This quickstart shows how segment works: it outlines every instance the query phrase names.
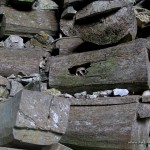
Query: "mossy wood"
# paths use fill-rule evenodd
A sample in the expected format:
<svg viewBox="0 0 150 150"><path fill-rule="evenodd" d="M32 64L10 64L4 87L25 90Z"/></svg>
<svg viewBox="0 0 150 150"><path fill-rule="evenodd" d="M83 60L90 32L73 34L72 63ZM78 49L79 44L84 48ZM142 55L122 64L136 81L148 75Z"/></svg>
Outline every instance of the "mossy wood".
<svg viewBox="0 0 150 150"><path fill-rule="evenodd" d="M146 46L146 40L142 39L138 39L138 40L117 46L111 47L112 48L103 49L96 51L87 52L58 57L51 57L49 60L49 86L57 88L63 92L67 92L72 93L79 92L87 90L89 92L100 90L107 90L117 88L126 88L130 91L135 93L139 92L143 92L145 90L149 88L149 57L148 50ZM69 70L76 67L77 68L81 66L86 66L88 63L88 67L86 69L88 73L83 76L76 76L75 74L71 74Z"/></svg>

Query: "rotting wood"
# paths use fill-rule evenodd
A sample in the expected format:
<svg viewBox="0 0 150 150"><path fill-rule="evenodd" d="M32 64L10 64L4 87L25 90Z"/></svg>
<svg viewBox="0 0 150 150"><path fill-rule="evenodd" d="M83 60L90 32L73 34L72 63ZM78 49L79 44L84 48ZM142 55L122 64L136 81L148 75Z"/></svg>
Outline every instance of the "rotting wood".
<svg viewBox="0 0 150 150"><path fill-rule="evenodd" d="M124 44L109 48L96 51L74 54L66 56L58 57L50 57L49 62L49 86L57 88L63 92L67 92L71 93L80 92L86 90L90 92L102 90L110 90L116 88L127 88L131 92L137 93L141 93L149 88L149 81L148 83L149 77L149 56L148 51L146 45L146 40L142 39L139 39L134 41ZM75 76L77 67L85 67L87 71L87 74L80 76Z"/></svg>

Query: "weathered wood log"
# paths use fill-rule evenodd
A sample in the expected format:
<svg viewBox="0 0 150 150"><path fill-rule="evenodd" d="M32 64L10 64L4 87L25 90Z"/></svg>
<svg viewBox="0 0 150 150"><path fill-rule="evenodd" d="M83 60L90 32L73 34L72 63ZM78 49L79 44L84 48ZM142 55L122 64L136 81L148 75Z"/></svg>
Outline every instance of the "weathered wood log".
<svg viewBox="0 0 150 150"><path fill-rule="evenodd" d="M145 102L145 104L141 103L139 106L138 111L139 112L137 112L139 117L142 118L149 118L150 116L150 104L146 104Z"/></svg>
<svg viewBox="0 0 150 150"><path fill-rule="evenodd" d="M10 7L1 7L0 12L1 13L5 14L6 18L6 35L11 35L13 34L27 37L31 37L41 31L43 31L47 33L52 36L56 36L56 35L58 31L58 24L56 19L56 15L55 11L45 10L39 11L41 10L34 11L34 10L26 12L26 11L20 13L20 11L17 11L17 10Z"/></svg>
<svg viewBox="0 0 150 150"><path fill-rule="evenodd" d="M69 118L69 122L67 130L65 134L62 138L60 142L69 146L75 150L81 149L92 150L101 150L99 149L108 150L145 150L149 139L149 130L150 132L149 125L150 123L149 118L141 119L137 117L137 112L139 104L140 96L128 96L126 97L115 97L99 98L91 101L87 100L82 100L72 99L71 102L70 114ZM141 144L144 140L145 143Z"/></svg>
<svg viewBox="0 0 150 150"><path fill-rule="evenodd" d="M93 19L92 17L93 21L88 21L90 20L84 21L86 20L78 22L75 18L77 17L74 17L75 25L74 23L74 28L79 34L81 38L85 41L86 41L97 44L98 45L105 45L117 43L123 41L130 41L134 39L135 39L137 31L137 24L135 16L131 6L127 6L129 7L124 7L120 9L116 12L109 15L104 18L98 17L94 20L94 16ZM77 11L77 14L75 15L81 16ZM82 12L83 11L79 12L82 13Z"/></svg>
<svg viewBox="0 0 150 150"><path fill-rule="evenodd" d="M39 73L39 66L41 59L44 54L44 51L40 50L28 49L19 49L17 50L5 48L0 48L0 72L2 76L7 76L5 77L12 75L10 74L15 74L15 75L21 72L28 75L34 73Z"/></svg>
<svg viewBox="0 0 150 150"><path fill-rule="evenodd" d="M71 6L67 7L62 13L61 18L69 19L73 19L73 17L76 13L77 11Z"/></svg>
<svg viewBox="0 0 150 150"><path fill-rule="evenodd" d="M54 49L59 49L59 55L65 55L72 54L80 45L84 43L84 42L81 38L77 37L63 37L65 38L56 39L58 40L54 41L52 45L53 45L54 52L56 50Z"/></svg>
<svg viewBox="0 0 150 150"><path fill-rule="evenodd" d="M106 13L114 12L116 10L120 9L122 7L127 6L128 3L124 0L118 0L108 1L104 0L106 1L95 1L89 4L82 9L77 12L76 16L76 20L80 20L85 19L91 17L97 16L98 15L102 15Z"/></svg>
<svg viewBox="0 0 150 150"><path fill-rule="evenodd" d="M63 92L68 92L72 93L79 92L86 90L90 92L102 90L107 90L117 88L127 88L129 91L137 93L142 92L150 87L148 82L149 78L149 53L146 47L146 40L142 39L139 39L132 42L105 49L103 49L96 51L74 54L66 56L58 57L53 57L49 59L49 86L59 89ZM77 76L76 74L77 68L84 67L86 71L84 76Z"/></svg>
<svg viewBox="0 0 150 150"><path fill-rule="evenodd" d="M73 27L73 23L74 25L73 20L63 19L61 19L60 22L60 29L63 33L64 35L69 36L77 36L78 34Z"/></svg>
<svg viewBox="0 0 150 150"><path fill-rule="evenodd" d="M29 144L32 146L38 146L40 145L47 146L58 142L63 134L65 133L67 127L68 121L68 116L70 107L70 104L67 99L63 98L55 97L51 95L44 93L32 91L24 90L23 91L16 94L13 98L6 101L0 103L0 110L1 112L0 117L3 121L0 122L0 145L8 144L10 143L14 143L19 145L26 146Z"/></svg>

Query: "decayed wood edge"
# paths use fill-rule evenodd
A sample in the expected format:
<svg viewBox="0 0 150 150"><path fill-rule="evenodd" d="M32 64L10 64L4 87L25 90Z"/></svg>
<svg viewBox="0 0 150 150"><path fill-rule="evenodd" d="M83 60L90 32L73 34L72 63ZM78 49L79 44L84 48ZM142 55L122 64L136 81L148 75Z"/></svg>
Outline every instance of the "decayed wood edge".
<svg viewBox="0 0 150 150"><path fill-rule="evenodd" d="M71 106L101 106L116 105L120 105L134 103L138 103L141 97L140 95L136 95L132 96L118 97L101 97L94 99L82 99L70 98L69 101L71 102Z"/></svg>
<svg viewBox="0 0 150 150"><path fill-rule="evenodd" d="M140 103L138 107L137 113L139 118L150 118L150 104L146 103Z"/></svg>
<svg viewBox="0 0 150 150"><path fill-rule="evenodd" d="M150 103L150 96L144 96L141 98L141 102L144 103Z"/></svg>

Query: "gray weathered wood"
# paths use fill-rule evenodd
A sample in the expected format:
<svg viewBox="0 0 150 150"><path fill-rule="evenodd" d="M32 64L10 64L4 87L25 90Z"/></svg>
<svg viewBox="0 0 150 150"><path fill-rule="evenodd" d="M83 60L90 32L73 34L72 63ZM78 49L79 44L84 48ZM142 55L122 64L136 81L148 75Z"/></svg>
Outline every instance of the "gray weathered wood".
<svg viewBox="0 0 150 150"><path fill-rule="evenodd" d="M137 112L139 117L142 118L150 118L150 104L143 103L145 104L141 103L139 105L138 112Z"/></svg>
<svg viewBox="0 0 150 150"><path fill-rule="evenodd" d="M128 2L127 4L127 1L123 0L116 0L110 1L106 0L108 1L104 0L106 1L95 1L89 4L82 9L77 12L76 16L76 20L78 20L85 19L89 17L93 17L97 15L103 15L105 13L109 13L116 10L120 9L122 7L127 6Z"/></svg>
<svg viewBox="0 0 150 150"><path fill-rule="evenodd" d="M150 96L143 96L141 100L143 103L150 103Z"/></svg>
<svg viewBox="0 0 150 150"><path fill-rule="evenodd" d="M44 51L40 50L32 49L16 49L0 48L0 72L2 76L10 76L12 74L19 74L17 73L21 72L25 74L39 73L39 66L41 59L44 54Z"/></svg>
<svg viewBox="0 0 150 150"><path fill-rule="evenodd" d="M57 88L64 92L68 92L72 93L79 92L86 90L90 92L109 89L120 88L127 88L129 91L137 93L138 92L142 92L150 87L148 81L149 77L148 73L149 73L148 65L149 67L149 59L147 50L146 46L146 40L142 39L139 39L132 42L105 49L102 49L97 51L87 52L65 56L59 57L51 57L49 60L49 86ZM69 68L70 69L74 67L83 66L88 63L91 65L87 67L87 73L83 76L77 76L69 72Z"/></svg>
<svg viewBox="0 0 150 150"><path fill-rule="evenodd" d="M86 21L82 21L82 22L75 21L74 28L77 32L79 32L80 37L85 41L86 41L99 45L104 45L116 43L123 41L127 42L135 39L137 32L137 24L135 16L131 6L127 6L129 7L124 7L120 9L116 12L109 15L104 18L98 17L94 21L94 17L93 16L93 21L89 21L89 19L87 24ZM77 17L74 17L74 21L75 19Z"/></svg>
<svg viewBox="0 0 150 150"><path fill-rule="evenodd" d="M116 101L118 100L118 104L116 103L113 104L113 100L116 98L112 98L112 104L109 103L102 106L101 102L97 103L97 99L95 105L93 104L95 100L92 100L91 105L83 102L82 100L81 104L79 99L77 103L72 103L71 105L68 128L65 135L61 138L61 143L71 145L71 148L75 149L97 150L101 149L108 150L115 150L113 149L122 150L142 150L146 148L146 144L149 138L149 123L150 123L149 119L137 119L137 111L139 103L139 96L119 98L121 99L117 98ZM99 98L99 101L103 101L104 99L110 101L111 98ZM141 145L133 143L137 142L141 142L145 140L145 143ZM125 99L129 102L131 99L131 103L125 104ZM136 100L133 103L133 97ZM123 100L123 104L119 102Z"/></svg>
<svg viewBox="0 0 150 150"><path fill-rule="evenodd" d="M70 36L77 36L78 34L73 27L74 22L72 21L74 20L66 19L60 19L60 30L65 34L63 35Z"/></svg>
<svg viewBox="0 0 150 150"><path fill-rule="evenodd" d="M36 10L28 11L24 11L20 13L20 11L17 11L17 10L10 7L1 7L0 12L0 13L4 13L6 17L6 35L16 34L22 36L29 37L33 37L31 36L40 32L40 31L44 31L52 36L56 36L56 35L58 31L58 25L55 14L55 11L44 10L42 11L39 10L35 11Z"/></svg>
<svg viewBox="0 0 150 150"><path fill-rule="evenodd" d="M59 55L65 55L72 54L80 45L84 43L84 42L81 38L77 37L65 37L61 38L52 43L54 51L56 50L54 49L59 49Z"/></svg>

